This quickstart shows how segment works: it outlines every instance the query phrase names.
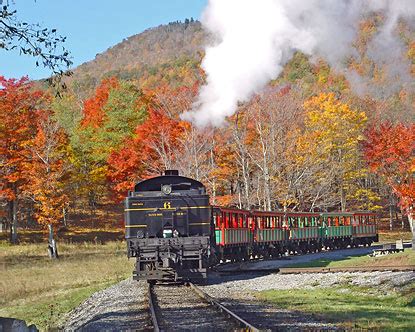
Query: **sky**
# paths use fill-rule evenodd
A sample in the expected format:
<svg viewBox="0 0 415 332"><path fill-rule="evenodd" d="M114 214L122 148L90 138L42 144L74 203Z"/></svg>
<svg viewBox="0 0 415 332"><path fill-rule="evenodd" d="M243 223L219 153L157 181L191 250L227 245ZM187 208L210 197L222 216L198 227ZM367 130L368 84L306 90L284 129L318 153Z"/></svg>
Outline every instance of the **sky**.
<svg viewBox="0 0 415 332"><path fill-rule="evenodd" d="M152 27L178 20L182 21L186 18L199 19L207 0L125 0L121 1L101 0L8 0L13 4L20 20L32 23L39 23L42 27L56 28L59 34L68 38L64 45L71 52L73 67L94 59L97 53L101 53L126 38ZM38 79L50 76L50 71L41 67L36 67L34 58L28 56L20 55L18 51L6 51L0 48L0 74L8 78L17 78L28 75L30 79Z"/></svg>

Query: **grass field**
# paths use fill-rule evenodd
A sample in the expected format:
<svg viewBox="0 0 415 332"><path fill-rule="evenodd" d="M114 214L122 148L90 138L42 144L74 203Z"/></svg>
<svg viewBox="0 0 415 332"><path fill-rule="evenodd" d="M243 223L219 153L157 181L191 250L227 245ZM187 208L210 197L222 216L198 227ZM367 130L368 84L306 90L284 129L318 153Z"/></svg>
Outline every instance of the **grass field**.
<svg viewBox="0 0 415 332"><path fill-rule="evenodd" d="M290 290L273 290L261 292L257 295L261 300L265 300L270 302L281 308L311 313L329 322L335 323L348 329L359 330L392 331L390 330L412 331L415 326L415 284L413 284L402 291L391 291L387 295L383 295L371 288L346 285L342 285L332 288L294 289Z"/></svg>
<svg viewBox="0 0 415 332"><path fill-rule="evenodd" d="M127 260L125 242L108 242L104 244L81 243L75 244L58 243L59 260L50 260L47 255L46 244L42 243L12 246L0 241L0 316L23 319L28 323L34 323L38 328L45 329L56 327L64 314L78 305L92 293L126 278L132 274L134 260Z"/></svg>

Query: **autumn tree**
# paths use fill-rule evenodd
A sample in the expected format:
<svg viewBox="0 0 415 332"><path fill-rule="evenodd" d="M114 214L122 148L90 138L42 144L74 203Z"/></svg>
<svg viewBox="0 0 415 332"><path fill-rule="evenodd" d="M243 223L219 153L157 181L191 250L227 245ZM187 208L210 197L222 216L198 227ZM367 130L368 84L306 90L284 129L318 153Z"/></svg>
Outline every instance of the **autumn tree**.
<svg viewBox="0 0 415 332"><path fill-rule="evenodd" d="M138 179L160 174L167 169L172 169L176 168L176 161L177 151L180 147L179 137L185 132L188 124L171 118L164 114L160 110L156 110L150 106L148 112L147 118L142 124L137 126L133 137L126 138L123 148L112 152L108 160L109 165L108 176L113 185L113 188L120 199L125 193Z"/></svg>
<svg viewBox="0 0 415 332"><path fill-rule="evenodd" d="M415 183L414 179L415 169L415 124L409 124L407 125L399 123L394 125L388 122L384 122L377 126L373 125L367 130L367 138L364 143L366 160L372 172L381 176L399 198L401 207L406 213L408 217L410 227L415 239L414 209L415 201Z"/></svg>
<svg viewBox="0 0 415 332"><path fill-rule="evenodd" d="M19 207L25 196L22 189L28 180L24 170L24 165L30 160L31 156L28 145L36 134L36 111L43 97L43 92L33 90L33 86L26 77L19 80L13 79L6 79L0 75L0 130L1 174L1 199L7 203L9 214L9 220L11 220L11 242L15 243L17 240L17 228Z"/></svg>
<svg viewBox="0 0 415 332"><path fill-rule="evenodd" d="M73 163L77 171L73 180L78 183L77 191L80 196L87 198L90 206L94 209L98 200L106 195L108 187L107 178L107 159L113 151L120 149L125 139L132 136L134 130L144 119L146 115L146 96L130 82L120 82L116 79L110 78L103 81L96 91L95 95L84 102L82 113L82 118L74 133L71 137L71 145L73 149Z"/></svg>
<svg viewBox="0 0 415 332"><path fill-rule="evenodd" d="M189 123L185 126L182 135L178 136L178 143L174 153L175 153L174 159L181 161L175 165L182 175L194 178L206 184L209 191L210 185L214 186L210 175L213 167L212 162L212 152L214 141L213 134L214 130L210 128L201 129L194 126ZM173 88L166 85L158 87L152 91L154 97L152 104L155 110L173 119L177 119L182 113L191 109L195 98L197 96L199 83L197 82L189 86L185 85ZM177 122L183 125L185 123ZM214 190L209 192L213 193Z"/></svg>
<svg viewBox="0 0 415 332"><path fill-rule="evenodd" d="M235 148L232 144L232 133L228 130L224 130L224 128L216 128L213 133L212 147L209 158L209 164L212 169L210 173L208 184L210 188L212 203L221 206L236 206L240 200L239 199L236 187L236 183L238 183L239 177L237 169L237 165Z"/></svg>
<svg viewBox="0 0 415 332"><path fill-rule="evenodd" d="M204 183L209 183L209 175L212 170L212 165L210 160L214 142L213 141L213 130L210 128L201 129L189 124L185 126L182 134L178 136L178 149L176 149L175 161L176 160L181 162L176 162L180 174L193 178Z"/></svg>
<svg viewBox="0 0 415 332"><path fill-rule="evenodd" d="M269 88L246 106L249 121L252 125L251 129L254 138L248 148L248 153L252 161L256 165L257 171L255 175L256 179L256 207L266 210L271 210L277 207L287 208L288 206L297 207L296 192L296 174L292 157L297 135L302 118L301 99L292 89Z"/></svg>
<svg viewBox="0 0 415 332"><path fill-rule="evenodd" d="M37 112L37 132L35 136L29 143L27 147L30 153L30 159L28 159L24 166L27 183L23 186L26 195L32 199L34 203L35 217L39 224L49 229L49 247L51 257L57 258L56 244L53 235L53 226L62 224L69 201L68 195L65 191L65 185L69 174L69 170L67 138L64 131L54 119L49 109L45 109Z"/></svg>
<svg viewBox="0 0 415 332"><path fill-rule="evenodd" d="M363 133L367 119L366 115L362 112L352 109L346 104L337 99L333 93L327 94L323 93L319 95L311 98L305 102L304 108L306 112L304 136L302 138L302 142L304 154L310 154L313 158L315 163L325 165L314 175L317 177L314 182L318 182L322 179L329 179L330 187L324 190L329 190L333 193L343 212L347 207L347 199L357 199L353 196L356 191L356 186L357 180L365 176L366 172L365 168L358 163L362 157L359 148L359 144L363 139ZM369 199L371 194L369 188L367 194L363 199Z"/></svg>

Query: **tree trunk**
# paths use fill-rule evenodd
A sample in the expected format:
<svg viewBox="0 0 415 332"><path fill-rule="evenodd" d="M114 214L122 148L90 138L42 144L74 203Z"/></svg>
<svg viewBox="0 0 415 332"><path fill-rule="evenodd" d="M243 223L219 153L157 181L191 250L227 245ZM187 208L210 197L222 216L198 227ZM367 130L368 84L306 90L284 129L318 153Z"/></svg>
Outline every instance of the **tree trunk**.
<svg viewBox="0 0 415 332"><path fill-rule="evenodd" d="M340 192L341 206L341 210L342 212L346 211L346 201L345 192L342 186L340 188Z"/></svg>
<svg viewBox="0 0 415 332"><path fill-rule="evenodd" d="M413 210L411 209L408 214L408 221L412 234L413 238L412 239L412 248L415 252L415 219L413 214Z"/></svg>
<svg viewBox="0 0 415 332"><path fill-rule="evenodd" d="M251 207L250 199L249 184L249 176L247 173L247 171L245 163L245 158L243 158L242 161L242 172L244 184L244 190L246 205L246 209L250 209Z"/></svg>
<svg viewBox="0 0 415 332"><path fill-rule="evenodd" d="M395 207L395 213L397 224L399 223L399 216L398 211ZM401 228L403 231L405 227L403 215L401 217Z"/></svg>
<svg viewBox="0 0 415 332"><path fill-rule="evenodd" d="M63 223L66 228L67 226L66 211L65 207L63 207L63 208Z"/></svg>
<svg viewBox="0 0 415 332"><path fill-rule="evenodd" d="M390 203L389 206L389 216L390 220L389 227L392 232L393 226L393 210L394 202L392 194L389 197L390 201L388 202Z"/></svg>
<svg viewBox="0 0 415 332"><path fill-rule="evenodd" d="M270 186L269 181L270 183L270 178L268 170L268 169L266 166L264 173L264 187L265 205L265 210L270 211L271 211L271 199Z"/></svg>
<svg viewBox="0 0 415 332"><path fill-rule="evenodd" d="M57 259L58 257L57 247L56 242L54 238L53 229L53 227L50 223L48 226L49 233L48 248L49 257L52 259Z"/></svg>
<svg viewBox="0 0 415 332"><path fill-rule="evenodd" d="M17 244L18 240L17 229L17 202L18 201L14 200L10 202L11 217L10 238L10 242L13 244Z"/></svg>

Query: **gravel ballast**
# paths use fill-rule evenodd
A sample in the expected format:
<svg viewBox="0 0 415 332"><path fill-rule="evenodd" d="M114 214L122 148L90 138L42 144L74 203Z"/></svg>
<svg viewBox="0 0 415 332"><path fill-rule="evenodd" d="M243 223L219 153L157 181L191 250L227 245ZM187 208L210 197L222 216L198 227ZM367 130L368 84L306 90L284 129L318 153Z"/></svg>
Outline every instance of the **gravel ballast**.
<svg viewBox="0 0 415 332"><path fill-rule="evenodd" d="M384 289L391 289L405 285L415 280L415 271L408 272L349 272L327 273L313 273L291 274L272 274L250 278L249 279L233 280L236 277L220 277L213 279L214 283L204 287L204 290L213 296L223 296L227 294L238 294L242 292L263 291L274 289L281 290L322 287L330 287L344 283L349 283L356 286L378 286Z"/></svg>
<svg viewBox="0 0 415 332"><path fill-rule="evenodd" d="M157 285L153 287L156 298L156 306L160 319L159 323L160 330L169 331L232 331L237 329L238 325L215 307L201 298L194 290L189 287L177 285L178 286L168 285Z"/></svg>
<svg viewBox="0 0 415 332"><path fill-rule="evenodd" d="M136 329L143 330L148 329L148 315L146 297L147 283L134 281L130 278L106 289L95 293L66 316L65 322L61 328L66 331L72 331L76 330L87 331L115 331Z"/></svg>

